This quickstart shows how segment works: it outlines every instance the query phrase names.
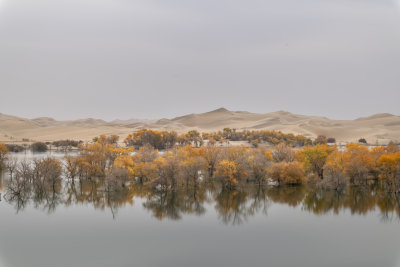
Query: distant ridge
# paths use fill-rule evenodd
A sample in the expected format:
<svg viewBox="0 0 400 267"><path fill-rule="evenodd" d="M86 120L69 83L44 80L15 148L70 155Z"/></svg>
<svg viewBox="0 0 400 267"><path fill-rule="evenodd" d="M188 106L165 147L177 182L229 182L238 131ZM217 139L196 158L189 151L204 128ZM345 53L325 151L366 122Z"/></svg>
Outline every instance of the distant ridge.
<svg viewBox="0 0 400 267"><path fill-rule="evenodd" d="M13 142L24 139L48 141L64 139L90 140L95 136L102 134L117 134L123 138L128 134L139 129L148 128L159 130L173 130L179 132L185 132L192 129L200 131L217 131L226 128L235 128L239 130L274 130L288 133L301 134L311 138L321 134L330 137L335 137L338 142L353 142L362 137L371 143L385 144L391 141L400 142L400 116L386 113L378 114L353 120L333 120L325 117L294 114L286 111L279 111L262 114L243 111L231 111L222 107L205 113L194 113L170 119L165 118L158 120L142 120L138 119L106 121L92 118L66 121L58 121L49 117L43 117L32 119L26 119L0 113L0 141Z"/></svg>
<svg viewBox="0 0 400 267"><path fill-rule="evenodd" d="M362 117L355 120L363 120L380 119L385 118L396 117L395 115L388 113L377 113L379 114L375 114L367 117Z"/></svg>
<svg viewBox="0 0 400 267"><path fill-rule="evenodd" d="M211 113L228 113L232 112L223 107L219 108L218 109L207 112L204 114Z"/></svg>

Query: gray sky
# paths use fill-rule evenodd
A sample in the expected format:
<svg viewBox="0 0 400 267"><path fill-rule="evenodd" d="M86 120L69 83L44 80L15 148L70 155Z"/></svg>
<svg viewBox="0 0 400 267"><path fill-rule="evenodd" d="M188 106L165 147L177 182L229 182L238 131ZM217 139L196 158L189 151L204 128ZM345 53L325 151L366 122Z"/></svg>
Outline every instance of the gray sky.
<svg viewBox="0 0 400 267"><path fill-rule="evenodd" d="M0 112L27 117L49 116L61 119L92 117L107 119L148 118L172 117L194 112L205 112L222 106L232 110L245 110L262 113L281 110L297 113L348 119L384 112L400 115L400 1L384 0L161 0L0 0Z"/></svg>

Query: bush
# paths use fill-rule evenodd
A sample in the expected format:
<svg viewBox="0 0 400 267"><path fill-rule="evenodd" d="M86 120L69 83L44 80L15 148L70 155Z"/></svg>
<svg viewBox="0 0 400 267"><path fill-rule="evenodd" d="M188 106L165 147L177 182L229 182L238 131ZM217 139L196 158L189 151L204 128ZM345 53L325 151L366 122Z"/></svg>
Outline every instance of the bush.
<svg viewBox="0 0 400 267"><path fill-rule="evenodd" d="M295 161L296 162L291 162L287 163L283 162L275 163L272 166L270 171L272 180L276 181L280 184L286 184L295 185L302 184L306 181L304 168L303 167L299 162Z"/></svg>
<svg viewBox="0 0 400 267"><path fill-rule="evenodd" d="M14 144L7 144L5 145L9 151L10 152L21 152L25 150L25 148L23 146Z"/></svg>
<svg viewBox="0 0 400 267"><path fill-rule="evenodd" d="M295 160L295 154L292 149L292 148L283 143L281 143L274 147L273 148L271 151L272 159L276 162L291 162Z"/></svg>
<svg viewBox="0 0 400 267"><path fill-rule="evenodd" d="M324 188L332 189L337 190L342 190L346 187L347 183L347 180L345 175L342 170L335 168L335 166L330 165L326 165L324 169L324 180L320 181L318 184Z"/></svg>
<svg viewBox="0 0 400 267"><path fill-rule="evenodd" d="M224 161L219 162L216 167L216 173L217 177L219 177L224 187L227 188L231 189L235 187L238 183L237 177L238 175L237 166L235 162L226 160L222 160Z"/></svg>
<svg viewBox="0 0 400 267"><path fill-rule="evenodd" d="M142 129L129 135L124 141L127 146L133 146L137 148L147 145L149 145L156 149L165 149L170 148L174 146L178 140L178 137L176 132L161 131L161 132L153 130L146 129ZM194 138L193 133L194 135L195 130L191 132L192 135L184 136L189 139L184 141L190 142Z"/></svg>
<svg viewBox="0 0 400 267"><path fill-rule="evenodd" d="M252 140L251 143L253 148L257 148L259 144L259 142L256 138L255 140Z"/></svg>
<svg viewBox="0 0 400 267"><path fill-rule="evenodd" d="M52 142L52 146L53 145L57 147L78 147L79 144L83 142L82 141L68 140L59 140Z"/></svg>
<svg viewBox="0 0 400 267"><path fill-rule="evenodd" d="M327 143L336 143L336 139L332 137L330 137L327 139Z"/></svg>
<svg viewBox="0 0 400 267"><path fill-rule="evenodd" d="M367 144L367 140L365 138L361 138L357 141L360 143Z"/></svg>
<svg viewBox="0 0 400 267"><path fill-rule="evenodd" d="M324 144L320 144L313 147L309 147L305 148L299 152L299 160L303 163L305 168L307 172L312 173L318 175L320 179L323 179L323 168L326 162L328 157L335 149Z"/></svg>
<svg viewBox="0 0 400 267"><path fill-rule="evenodd" d="M316 145L320 144L324 144L328 143L326 136L320 135L314 140L314 144Z"/></svg>
<svg viewBox="0 0 400 267"><path fill-rule="evenodd" d="M31 150L34 152L46 152L48 149L47 145L45 143L41 142L36 142L31 145Z"/></svg>

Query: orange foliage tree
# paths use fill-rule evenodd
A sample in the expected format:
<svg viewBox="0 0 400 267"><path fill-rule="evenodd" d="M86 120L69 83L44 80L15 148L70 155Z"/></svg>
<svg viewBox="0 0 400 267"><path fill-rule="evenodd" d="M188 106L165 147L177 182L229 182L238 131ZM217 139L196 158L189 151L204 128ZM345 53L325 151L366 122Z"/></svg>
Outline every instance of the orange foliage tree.
<svg viewBox="0 0 400 267"><path fill-rule="evenodd" d="M346 174L349 178L351 183L354 184L366 183L366 182L369 177L371 173L373 173L376 168L376 163L370 150L366 147L362 145L358 144L348 144L345 151L343 160L344 164L344 170Z"/></svg>
<svg viewBox="0 0 400 267"><path fill-rule="evenodd" d="M299 158L300 160L303 164L307 172L315 173L320 179L323 179L323 169L328 157L328 156L336 149L324 144L320 144L313 147L307 147L299 151Z"/></svg>
<svg viewBox="0 0 400 267"><path fill-rule="evenodd" d="M305 182L306 181L304 168L303 167L300 163L295 161L296 162L290 162L288 163L284 162L274 163L272 166L270 170L271 179L275 181L279 184L288 184L292 185L301 184Z"/></svg>
<svg viewBox="0 0 400 267"><path fill-rule="evenodd" d="M390 181L390 183L393 183L396 178L400 180L400 152L399 152L394 153L382 154L378 161L378 167L381 173L380 174L379 178Z"/></svg>
<svg viewBox="0 0 400 267"><path fill-rule="evenodd" d="M7 160L8 151L9 152L7 148L4 144L0 142L0 169L1 171L4 167L5 165L5 161Z"/></svg>
<svg viewBox="0 0 400 267"><path fill-rule="evenodd" d="M222 160L224 161L219 162L216 167L216 174L217 176L220 180L225 188L233 189L237 184L238 185L237 175L238 175L237 171L237 167L235 163L236 162L226 160Z"/></svg>

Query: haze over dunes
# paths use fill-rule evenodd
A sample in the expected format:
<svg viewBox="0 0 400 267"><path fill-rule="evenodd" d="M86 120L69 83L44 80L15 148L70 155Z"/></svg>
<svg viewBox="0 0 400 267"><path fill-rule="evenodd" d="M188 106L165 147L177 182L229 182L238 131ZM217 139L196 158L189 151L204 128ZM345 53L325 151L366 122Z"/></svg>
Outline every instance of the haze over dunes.
<svg viewBox="0 0 400 267"><path fill-rule="evenodd" d="M59 121L46 117L27 119L8 115L0 114L0 141L7 142L20 141L24 139L39 141L51 141L63 139L88 140L101 134L116 134L124 138L133 131L145 128L160 130L174 130L178 132L185 132L192 129L209 132L221 130L226 127L242 130L260 130L264 129L281 131L287 133L301 134L313 138L321 134L330 137L335 137L338 142L355 142L361 137L365 138L371 143L385 144L391 141L400 141L400 116L385 113L352 120L332 120L326 117L310 116L294 114L284 111L280 111L263 114L252 113L244 111L230 111L224 108L216 110L199 114L191 114L171 119L149 120L116 120L109 122L99 119L92 118L69 121Z"/></svg>

